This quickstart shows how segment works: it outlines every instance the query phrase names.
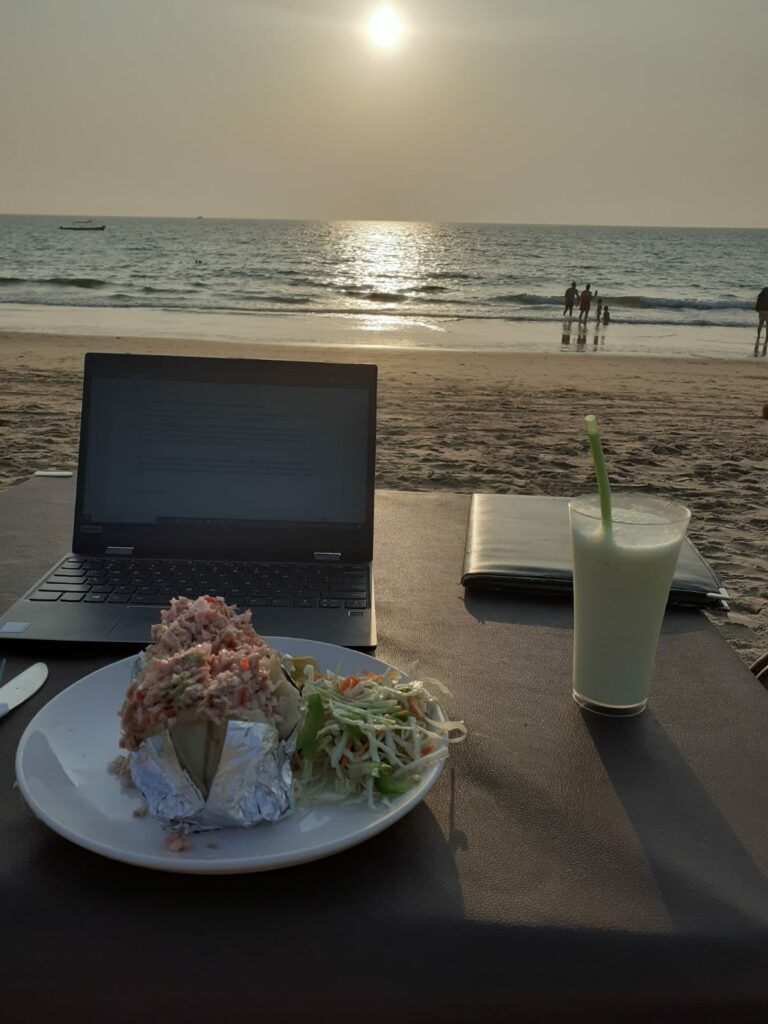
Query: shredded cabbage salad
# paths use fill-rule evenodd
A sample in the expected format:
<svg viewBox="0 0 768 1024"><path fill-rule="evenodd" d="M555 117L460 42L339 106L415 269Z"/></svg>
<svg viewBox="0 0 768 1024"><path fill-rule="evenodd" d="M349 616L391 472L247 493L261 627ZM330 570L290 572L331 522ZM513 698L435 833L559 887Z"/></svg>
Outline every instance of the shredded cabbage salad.
<svg viewBox="0 0 768 1024"><path fill-rule="evenodd" d="M420 680L410 679L394 670L381 674L366 672L348 676L320 670L314 659L284 657L284 666L301 689L304 705L304 718L298 734L294 764L294 779L298 797L306 802L338 801L350 798L366 799L370 806L405 794L420 781L421 773L447 757L449 745L464 740L467 731L463 722L443 720L439 706Z"/></svg>

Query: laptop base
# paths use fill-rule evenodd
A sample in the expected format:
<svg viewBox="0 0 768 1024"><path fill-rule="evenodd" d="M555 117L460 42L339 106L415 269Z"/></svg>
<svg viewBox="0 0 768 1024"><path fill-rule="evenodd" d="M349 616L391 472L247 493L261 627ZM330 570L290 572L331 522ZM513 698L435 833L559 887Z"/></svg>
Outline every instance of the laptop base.
<svg viewBox="0 0 768 1024"><path fill-rule="evenodd" d="M151 626L160 621L161 607L143 606L83 606L79 604L63 605L58 602L49 605L20 599L0 619L0 642L49 641L68 644L89 643L147 646L151 641ZM369 651L377 646L375 615L372 609L313 609L268 607L253 609L252 626L260 635L287 636L318 641Z"/></svg>

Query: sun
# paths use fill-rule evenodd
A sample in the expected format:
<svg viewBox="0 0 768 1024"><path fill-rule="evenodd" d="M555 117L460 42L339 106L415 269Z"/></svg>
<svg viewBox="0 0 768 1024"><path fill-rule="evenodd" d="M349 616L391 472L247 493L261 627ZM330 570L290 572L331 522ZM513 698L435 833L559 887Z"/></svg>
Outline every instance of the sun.
<svg viewBox="0 0 768 1024"><path fill-rule="evenodd" d="M403 24L397 13L391 6L382 5L373 13L368 22L367 27L368 36L376 47L382 49L391 49L399 43L403 34Z"/></svg>

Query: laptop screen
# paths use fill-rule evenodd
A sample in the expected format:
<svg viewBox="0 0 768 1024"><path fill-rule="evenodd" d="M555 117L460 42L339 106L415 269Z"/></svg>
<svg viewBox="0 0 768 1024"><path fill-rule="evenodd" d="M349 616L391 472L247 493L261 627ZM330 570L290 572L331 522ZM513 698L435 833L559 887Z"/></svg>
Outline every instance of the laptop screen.
<svg viewBox="0 0 768 1024"><path fill-rule="evenodd" d="M308 558L307 550L325 549L333 537L372 534L373 455L375 447L375 366L255 360L88 354L86 360L76 534L87 547L124 546L151 554L166 551L195 554L244 557L233 549L246 543L250 553L277 545L281 557Z"/></svg>

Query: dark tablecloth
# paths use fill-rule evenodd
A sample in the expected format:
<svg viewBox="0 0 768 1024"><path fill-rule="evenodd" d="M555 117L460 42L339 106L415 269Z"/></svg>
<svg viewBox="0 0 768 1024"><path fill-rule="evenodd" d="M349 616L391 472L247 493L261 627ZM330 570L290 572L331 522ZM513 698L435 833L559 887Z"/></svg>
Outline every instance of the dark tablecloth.
<svg viewBox="0 0 768 1024"><path fill-rule="evenodd" d="M37 710L63 687L126 652L85 649L67 653L0 644L8 660L6 678L43 654L52 671L45 688L0 723L0 884L3 912L3 951L0 960L0 1019L25 1021L54 1014L57 1021L161 1020L337 1019L348 1014L365 1021L473 1021L488 1013L515 1020L764 1020L768 1014L768 695L701 614L676 612L666 616L648 710L636 719L613 721L580 711L570 697L571 606L463 593L460 577L469 495L389 491L378 493L375 556L380 658L402 667L419 659L422 673L448 685L447 709L468 723L469 740L453 749L448 767L425 801L392 828L353 850L303 866L258 874L207 878L157 873L107 860L68 842L37 821L14 786L13 758L21 733ZM0 607L9 605L70 543L73 481L36 478L0 496Z"/></svg>

